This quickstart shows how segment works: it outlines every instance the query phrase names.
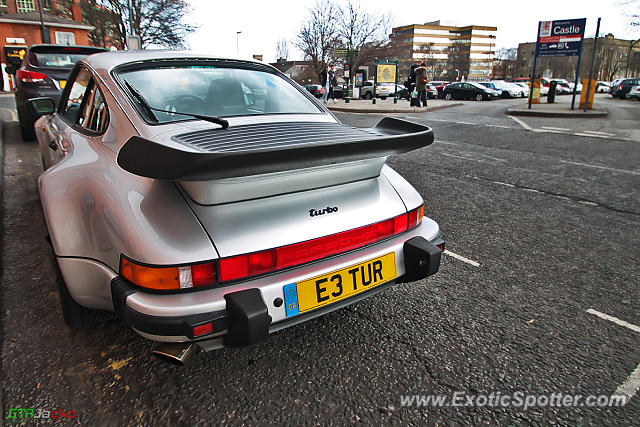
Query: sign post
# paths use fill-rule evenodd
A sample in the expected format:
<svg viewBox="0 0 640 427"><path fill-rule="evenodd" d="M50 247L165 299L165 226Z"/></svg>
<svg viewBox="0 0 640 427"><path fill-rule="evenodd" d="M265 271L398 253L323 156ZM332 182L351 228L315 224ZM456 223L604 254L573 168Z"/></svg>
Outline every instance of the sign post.
<svg viewBox="0 0 640 427"><path fill-rule="evenodd" d="M375 72L374 81L374 95L373 102L375 105L376 93L376 89L377 83L394 83L395 87L395 92L397 95L397 79L398 61L393 61L386 59L384 61L380 61L376 60L375 63L376 68ZM397 103L397 99L395 97L393 102Z"/></svg>
<svg viewBox="0 0 640 427"><path fill-rule="evenodd" d="M586 18L573 19L554 21L539 21L538 33L534 61L534 74L537 57L544 57L573 56L578 56L578 61L577 65L571 109L574 109L575 99L579 77L579 72L584 34L586 23ZM531 80L535 79L535 75L533 75ZM531 100L528 107L531 108Z"/></svg>
<svg viewBox="0 0 640 427"><path fill-rule="evenodd" d="M337 58L347 58L347 62L345 64L344 73L345 71L344 77L348 78L347 83L345 98L345 103L350 103L350 94L349 89L351 78L352 60L351 62L352 57L356 56L360 53L358 49L350 49L340 48L334 50L334 56Z"/></svg>

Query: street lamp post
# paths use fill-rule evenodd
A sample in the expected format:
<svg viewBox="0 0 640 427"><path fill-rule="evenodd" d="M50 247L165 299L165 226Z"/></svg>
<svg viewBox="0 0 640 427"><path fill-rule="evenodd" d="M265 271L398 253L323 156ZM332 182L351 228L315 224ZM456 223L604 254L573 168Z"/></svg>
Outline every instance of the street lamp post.
<svg viewBox="0 0 640 427"><path fill-rule="evenodd" d="M237 53L238 57L239 55L239 36L241 33L241 31L237 31L236 34Z"/></svg>

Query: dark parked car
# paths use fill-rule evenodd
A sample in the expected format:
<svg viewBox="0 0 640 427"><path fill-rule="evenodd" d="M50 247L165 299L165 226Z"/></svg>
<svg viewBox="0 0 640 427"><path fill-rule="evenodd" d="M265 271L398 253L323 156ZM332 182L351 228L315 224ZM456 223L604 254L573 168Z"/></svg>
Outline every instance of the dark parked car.
<svg viewBox="0 0 640 427"><path fill-rule="evenodd" d="M494 95L495 91L473 82L457 82L446 86L443 91L443 96L446 100L457 99L474 99L478 101L487 100L491 99Z"/></svg>
<svg viewBox="0 0 640 427"><path fill-rule="evenodd" d="M632 87L640 85L640 79L636 78L628 78L620 81L611 87L611 94L614 98L616 97L621 99L625 98L629 98L629 93Z"/></svg>
<svg viewBox="0 0 640 427"><path fill-rule="evenodd" d="M323 89L321 85L317 84L304 85L305 89L315 96L316 98L320 98L323 94Z"/></svg>
<svg viewBox="0 0 640 427"><path fill-rule="evenodd" d="M34 132L33 125L36 118L26 105L26 101L31 98L44 97L53 99L57 105L71 71L77 61L93 53L106 52L104 48L80 46L44 45L32 45L26 52L21 67L16 70L16 89L15 96L22 137L26 140L34 139Z"/></svg>
<svg viewBox="0 0 640 427"><path fill-rule="evenodd" d="M397 94L399 99L409 99L411 95L405 85L397 85ZM431 84L427 84L426 88L428 99L434 99L438 97L438 91L435 86Z"/></svg>

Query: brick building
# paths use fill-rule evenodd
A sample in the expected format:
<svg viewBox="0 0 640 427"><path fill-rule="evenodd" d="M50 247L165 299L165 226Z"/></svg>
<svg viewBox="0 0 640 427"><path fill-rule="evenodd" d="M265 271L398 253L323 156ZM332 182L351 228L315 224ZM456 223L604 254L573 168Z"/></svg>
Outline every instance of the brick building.
<svg viewBox="0 0 640 427"><path fill-rule="evenodd" d="M24 49L32 44L49 43L71 45L90 45L89 32L95 28L83 22L81 7L78 0L0 0L0 43L2 47L0 58L4 85L4 90L10 90L6 68L7 64L16 64L20 62L24 53ZM41 32L41 25L39 5L40 1L42 5L42 16L45 28L44 41Z"/></svg>

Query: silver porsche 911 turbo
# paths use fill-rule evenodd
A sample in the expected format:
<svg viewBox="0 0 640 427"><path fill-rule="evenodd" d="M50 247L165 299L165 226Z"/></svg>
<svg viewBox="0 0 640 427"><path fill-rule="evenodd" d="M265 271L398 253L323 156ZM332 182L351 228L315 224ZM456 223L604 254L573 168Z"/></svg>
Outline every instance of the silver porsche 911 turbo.
<svg viewBox="0 0 640 427"><path fill-rule="evenodd" d="M158 352L182 360L195 343L208 350L226 346L244 346L259 342L273 332L356 302L395 283L418 280L437 272L444 243L437 223L424 216L423 198L413 187L385 163L387 156L426 147L434 140L430 127L387 117L371 128L356 128L342 124L309 93L271 66L258 62L218 58L175 51L138 51L94 54L76 64L57 107L49 98L34 98L27 103L39 118L34 127L45 169L38 181L43 210L61 276L59 287L63 317L70 327L79 328L94 309L114 312L141 336L161 344Z"/></svg>

